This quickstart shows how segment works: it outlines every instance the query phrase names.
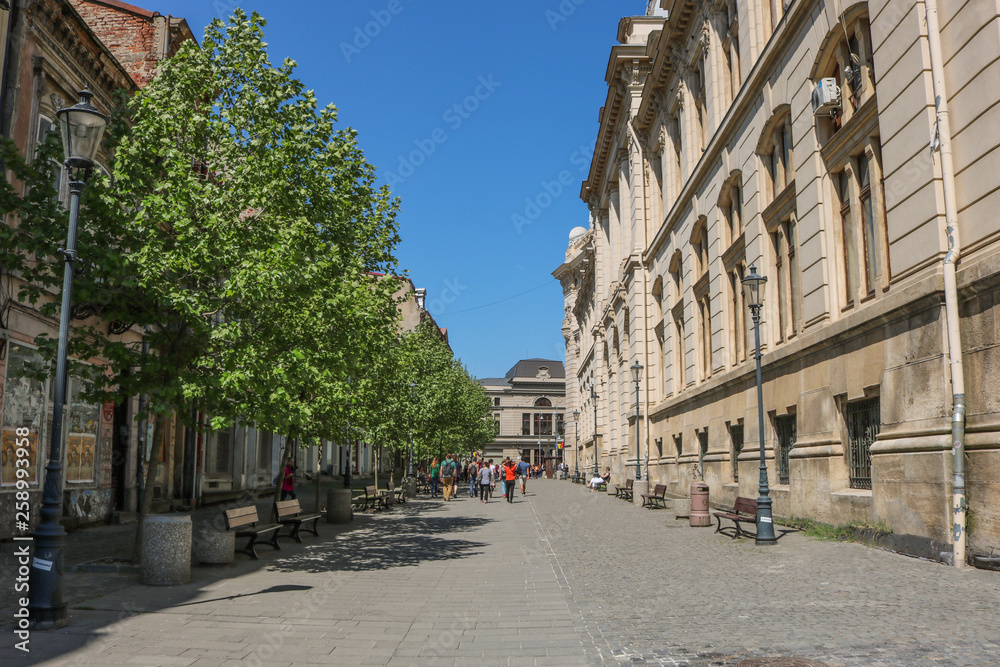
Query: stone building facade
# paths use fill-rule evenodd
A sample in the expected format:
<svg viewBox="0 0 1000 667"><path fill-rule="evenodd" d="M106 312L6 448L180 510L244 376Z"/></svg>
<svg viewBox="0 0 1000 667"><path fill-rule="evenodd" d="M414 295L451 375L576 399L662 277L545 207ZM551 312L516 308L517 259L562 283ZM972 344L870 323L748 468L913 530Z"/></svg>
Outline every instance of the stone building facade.
<svg viewBox="0 0 1000 667"><path fill-rule="evenodd" d="M585 460L607 460L617 480L635 465L636 396L627 369L638 360L645 368L638 400L644 478L679 496L703 476L714 503L731 505L737 496L757 497L759 443L764 440L775 515L836 523L885 524L897 549L934 558L951 558L953 525L952 387L945 304L947 170L936 147L941 135L934 100L944 90L950 110L956 231L950 238L961 253L957 275L967 414L965 449L970 551L1000 546L1000 405L989 388L996 376L1000 220L992 213L1000 203L1000 139L1000 20L989 3L801 0L785 2L659 0L642 16L622 18L606 72L608 86L591 167L580 194L591 210L589 225L572 230L564 262L554 273L564 288L568 410L579 409ZM751 266L768 279L760 327L766 417L763 435L758 429L753 329L739 283ZM944 77L935 91L927 14L936 4Z"/></svg>
<svg viewBox="0 0 1000 667"><path fill-rule="evenodd" d="M506 456L526 457L531 464L543 464L549 471L564 460L572 464L572 454L564 456L565 450L559 446L565 437L565 371L562 361L536 358L521 360L511 368L503 378L484 378L479 380L491 402L491 414L496 424L497 434L496 440L485 447L483 455L498 462Z"/></svg>
<svg viewBox="0 0 1000 667"><path fill-rule="evenodd" d="M0 134L11 139L23 156L33 160L39 143L54 129L57 109L77 103L79 91L86 86L94 93L93 105L106 112L111 111L117 91L134 92L150 80L119 60L124 43L145 44L145 34L152 34L159 15L116 2L93 0L13 0L0 3L0 64ZM107 520L114 512L136 509L138 454L141 432L134 420L138 397L122 396L118 403L91 404L81 400L82 379L71 375L68 386L67 425L61 449L63 456L63 522L70 525ZM0 515L13 516L16 473L13 447L17 428L28 429L30 500L39 504L51 429L53 380L37 381L27 369L41 358L34 343L38 335L58 336L58 321L41 314L36 306L17 300L22 280L5 267L0 267L0 454ZM182 19L170 19L173 29L162 35L156 48L147 49L145 67L149 70L193 36ZM118 29L119 43L105 43L102 26L89 24L89 9L97 7L110 12L141 13L140 18ZM77 302L74 306L73 323L99 324L98 307ZM63 204L68 202L68 177L60 164L53 163L53 177ZM136 344L141 334L133 330L113 331L108 334ZM11 536L13 524L0 525L0 540ZM106 171L108 155L98 154L98 167ZM5 215L2 224L17 224ZM171 481L161 476L158 488ZM29 514L37 520L37 510Z"/></svg>

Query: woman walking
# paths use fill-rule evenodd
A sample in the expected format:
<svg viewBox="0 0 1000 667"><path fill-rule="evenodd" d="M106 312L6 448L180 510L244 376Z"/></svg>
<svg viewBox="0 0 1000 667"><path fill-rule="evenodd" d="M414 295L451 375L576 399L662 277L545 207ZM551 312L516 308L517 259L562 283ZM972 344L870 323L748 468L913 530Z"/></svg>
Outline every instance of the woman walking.
<svg viewBox="0 0 1000 667"><path fill-rule="evenodd" d="M440 478L441 466L439 460L435 457L432 461L430 473L430 480L431 498L436 498L438 491L438 486Z"/></svg>
<svg viewBox="0 0 1000 667"><path fill-rule="evenodd" d="M483 503L488 503L491 490L491 486L493 481L493 474L491 466L483 464L478 471L479 479L480 501Z"/></svg>
<svg viewBox="0 0 1000 667"><path fill-rule="evenodd" d="M287 498L296 499L297 496L294 490L294 479L295 467L292 459L290 457L286 462L284 467L282 483L280 496L280 500L283 501Z"/></svg>

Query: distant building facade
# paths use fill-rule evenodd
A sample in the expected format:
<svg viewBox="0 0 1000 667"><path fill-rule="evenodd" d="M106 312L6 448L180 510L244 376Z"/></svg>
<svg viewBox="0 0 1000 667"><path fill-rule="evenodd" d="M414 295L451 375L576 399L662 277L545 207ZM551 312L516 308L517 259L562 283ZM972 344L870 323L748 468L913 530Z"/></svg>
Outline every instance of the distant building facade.
<svg viewBox="0 0 1000 667"><path fill-rule="evenodd" d="M549 469L563 460L564 449L559 447L565 436L565 371L562 361L543 359L526 359L516 363L503 378L487 378L479 380L491 402L492 417L496 423L497 435L496 440L485 447L485 457L500 461L504 456L527 457L531 464L545 464Z"/></svg>
<svg viewBox="0 0 1000 667"><path fill-rule="evenodd" d="M637 406L644 478L682 496L701 475L710 486L712 503L732 504L737 496L757 497L758 439L765 442L775 515L841 523L887 524L899 549L935 558L952 555L952 381L945 307L946 199L953 194L961 323L967 421L965 466L971 521L967 546L980 553L1000 544L1000 406L996 399L1000 278L1000 180L993 165L1000 163L1000 92L991 80L1000 51L996 15L982 3L938 2L944 88L933 83L925 2L777 2L662 0L649 3L648 15L622 18L607 70L608 95L601 111L595 153L580 195L590 208L589 225L572 230L564 262L554 273L564 288L568 410L579 409L584 460L610 465L617 480L634 471ZM740 283L752 265L767 278L761 328L766 418L763 435L758 429L753 330ZM950 106L954 187L948 183L940 154L928 151L928 137L940 137L934 99L943 96ZM645 367L638 404L628 368L637 361Z"/></svg>

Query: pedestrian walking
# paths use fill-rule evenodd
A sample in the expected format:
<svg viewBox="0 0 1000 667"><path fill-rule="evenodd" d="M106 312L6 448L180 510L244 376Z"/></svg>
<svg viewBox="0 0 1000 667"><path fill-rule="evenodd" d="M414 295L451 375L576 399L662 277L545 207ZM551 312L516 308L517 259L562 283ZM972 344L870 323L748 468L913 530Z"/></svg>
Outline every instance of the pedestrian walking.
<svg viewBox="0 0 1000 667"><path fill-rule="evenodd" d="M523 459L517 463L517 475L520 482L521 496L523 497L526 493L526 480L529 474L529 464Z"/></svg>
<svg viewBox="0 0 1000 667"><path fill-rule="evenodd" d="M493 482L493 476L492 469L488 464L483 464L479 469L478 476L480 495L480 501L483 503L488 503L491 491L491 487Z"/></svg>
<svg viewBox="0 0 1000 667"><path fill-rule="evenodd" d="M496 471L499 482L501 489L501 495L506 498L506 484L505 475L503 475L503 468L506 464L509 459L505 457L501 463Z"/></svg>
<svg viewBox="0 0 1000 667"><path fill-rule="evenodd" d="M283 471L282 488L281 486L280 500L283 501L288 498L297 499L296 493L294 490L294 474L296 470L292 460L288 459L285 464Z"/></svg>
<svg viewBox="0 0 1000 667"><path fill-rule="evenodd" d="M434 498L437 496L438 488L440 477L441 465L436 457L432 460L430 472L430 481L431 497Z"/></svg>
<svg viewBox="0 0 1000 667"><path fill-rule="evenodd" d="M478 471L479 467L477 461L473 460L467 465L467 473L469 481L469 497L476 497L479 483L478 478Z"/></svg>
<svg viewBox="0 0 1000 667"><path fill-rule="evenodd" d="M443 496L445 502L450 501L451 496L454 489L455 463L452 459L451 454L447 454L445 459L442 463L440 472L443 489Z"/></svg>
<svg viewBox="0 0 1000 667"><path fill-rule="evenodd" d="M508 503L512 503L513 494L515 485L515 479L517 466L511 459L507 459L503 468L503 474L506 482L505 491L505 496Z"/></svg>
<svg viewBox="0 0 1000 667"><path fill-rule="evenodd" d="M498 477L497 473L498 467L494 463L493 459L489 459L489 467L491 471L490 497L493 493L495 491L496 483Z"/></svg>

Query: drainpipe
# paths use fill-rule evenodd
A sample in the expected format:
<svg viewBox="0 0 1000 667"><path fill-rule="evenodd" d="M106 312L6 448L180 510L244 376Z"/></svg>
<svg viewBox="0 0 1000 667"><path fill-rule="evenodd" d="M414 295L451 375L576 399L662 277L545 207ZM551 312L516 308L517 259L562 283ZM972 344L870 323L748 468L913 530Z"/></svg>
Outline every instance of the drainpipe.
<svg viewBox="0 0 1000 667"><path fill-rule="evenodd" d="M925 0L926 18L933 86L936 103L936 126L941 164L948 250L943 261L945 309L948 335L948 346L953 396L952 432L953 466L953 563L956 568L964 568L966 564L966 515L967 511L965 479L965 433L966 413L956 268L961 249L958 226L948 104L945 86L937 4L936 0Z"/></svg>
<svg viewBox="0 0 1000 667"><path fill-rule="evenodd" d="M642 276L642 325L643 351L644 365L646 369L646 380L644 389L645 403L643 414L646 463L645 480L649 485L649 418L648 414L649 396L649 379L650 375L648 333L647 327L648 323L648 300L647 273L643 255L647 248L647 225L645 175L645 160L642 145L634 128L631 118L627 123L628 129L639 154L640 162L640 170L639 179L641 191L640 197L642 216L642 248L639 254L639 266ZM635 464L639 465L638 459Z"/></svg>

